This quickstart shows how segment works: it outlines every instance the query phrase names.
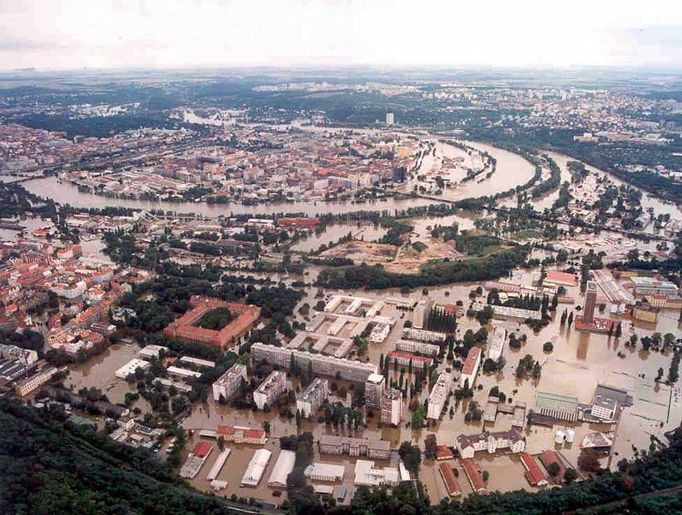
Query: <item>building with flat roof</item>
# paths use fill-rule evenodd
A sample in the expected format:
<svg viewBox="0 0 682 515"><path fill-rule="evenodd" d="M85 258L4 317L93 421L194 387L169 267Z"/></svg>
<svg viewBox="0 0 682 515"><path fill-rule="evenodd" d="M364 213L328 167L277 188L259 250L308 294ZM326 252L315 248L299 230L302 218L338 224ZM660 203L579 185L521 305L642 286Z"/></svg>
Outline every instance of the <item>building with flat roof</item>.
<svg viewBox="0 0 682 515"><path fill-rule="evenodd" d="M243 381L246 381L247 377L247 370L245 365L239 364L235 364L215 381L212 386L214 400L219 401L221 398L225 401L229 401L239 390Z"/></svg>
<svg viewBox="0 0 682 515"><path fill-rule="evenodd" d="M592 400L591 415L605 422L609 422L614 421L617 415L618 405L617 400L607 396L596 394Z"/></svg>
<svg viewBox="0 0 682 515"><path fill-rule="evenodd" d="M389 459L391 452L391 446L389 441L383 440L375 440L328 435L322 435L319 440L319 449L321 454L346 455L357 457L361 456L365 456L376 459Z"/></svg>
<svg viewBox="0 0 682 515"><path fill-rule="evenodd" d="M432 366L433 362L433 358L396 350L388 353L387 356L389 363L396 363L401 366L408 367L411 365L414 369L420 369Z"/></svg>
<svg viewBox="0 0 682 515"><path fill-rule="evenodd" d="M134 373L139 368L145 371L150 365L150 363L141 359L133 358L127 363L115 371L115 376L120 379L126 379L129 375Z"/></svg>
<svg viewBox="0 0 682 515"><path fill-rule="evenodd" d="M156 345L147 345L141 349L138 353L138 357L142 359L146 359L159 358L161 354L167 352L168 348L164 346Z"/></svg>
<svg viewBox="0 0 682 515"><path fill-rule="evenodd" d="M394 486L398 484L400 480L398 469L392 467L378 468L373 461L365 460L357 460L355 465L354 474L354 486Z"/></svg>
<svg viewBox="0 0 682 515"><path fill-rule="evenodd" d="M402 412L402 391L390 387L384 390L383 399L381 410L381 420L382 424L396 426L400 424Z"/></svg>
<svg viewBox="0 0 682 515"><path fill-rule="evenodd" d="M297 411L300 411L304 418L310 418L322 405L328 396L328 380L320 378L315 378L301 394L297 400Z"/></svg>
<svg viewBox="0 0 682 515"><path fill-rule="evenodd" d="M440 351L440 346L424 342L405 340L400 339L396 343L396 350L411 353L415 353L431 357L437 356Z"/></svg>
<svg viewBox="0 0 682 515"><path fill-rule="evenodd" d="M342 481L345 474L345 467L341 465L332 464L319 462L315 462L307 467L304 473L307 478L308 476L311 480L318 481L335 482Z"/></svg>
<svg viewBox="0 0 682 515"><path fill-rule="evenodd" d="M536 398L536 409L538 413L552 418L558 420L573 422L578 420L578 400L574 397L546 392L538 392Z"/></svg>
<svg viewBox="0 0 682 515"><path fill-rule="evenodd" d="M496 325L494 327L492 335L489 335L487 349L487 357L493 360L499 359L502 355L507 335L506 329L502 326Z"/></svg>
<svg viewBox="0 0 682 515"><path fill-rule="evenodd" d="M447 336L445 333L413 328L404 328L402 334L402 338L408 340L414 340L432 343L439 343L444 342Z"/></svg>
<svg viewBox="0 0 682 515"><path fill-rule="evenodd" d="M297 365L304 369L312 362L313 374L339 378L348 381L364 383L370 375L377 373L377 368L374 364L321 355L299 350L273 346L257 342L252 345L251 350L252 359L256 362L265 362L276 365L287 370L290 368L292 354Z"/></svg>
<svg viewBox="0 0 682 515"><path fill-rule="evenodd" d="M365 383L365 404L368 409L381 409L383 404L383 395L385 387L385 379L383 375L379 374L371 374Z"/></svg>
<svg viewBox="0 0 682 515"><path fill-rule="evenodd" d="M259 410L263 410L267 406L272 406L277 400L287 389L286 382L286 374L281 371L273 371L268 376L258 387L253 393L253 398L256 405Z"/></svg>
<svg viewBox="0 0 682 515"><path fill-rule="evenodd" d="M637 296L643 296L657 294L661 295L676 296L679 294L679 288L673 283L666 280L649 277L643 277L635 276L630 278L630 280L633 284L633 293Z"/></svg>
<svg viewBox="0 0 682 515"><path fill-rule="evenodd" d="M441 415L449 396L453 381L453 377L452 374L445 372L441 372L437 380L430 393L427 414L428 419L438 420Z"/></svg>

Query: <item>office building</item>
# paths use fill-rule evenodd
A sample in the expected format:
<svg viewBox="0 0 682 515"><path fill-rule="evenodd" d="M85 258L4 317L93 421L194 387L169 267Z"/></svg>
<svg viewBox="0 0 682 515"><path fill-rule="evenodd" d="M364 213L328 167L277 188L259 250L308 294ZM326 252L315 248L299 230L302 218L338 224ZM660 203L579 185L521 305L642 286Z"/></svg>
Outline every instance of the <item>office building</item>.
<svg viewBox="0 0 682 515"><path fill-rule="evenodd" d="M395 122L395 118L394 113L386 113L386 125L389 126L393 125Z"/></svg>

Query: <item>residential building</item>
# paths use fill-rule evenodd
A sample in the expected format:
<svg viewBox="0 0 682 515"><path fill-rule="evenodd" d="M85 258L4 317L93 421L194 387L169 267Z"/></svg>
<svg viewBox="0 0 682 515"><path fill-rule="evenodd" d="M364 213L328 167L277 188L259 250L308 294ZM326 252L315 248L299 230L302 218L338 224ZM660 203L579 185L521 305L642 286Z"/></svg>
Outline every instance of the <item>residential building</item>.
<svg viewBox="0 0 682 515"><path fill-rule="evenodd" d="M400 424L402 412L402 391L400 390L388 387L384 392L381 413L381 420L382 424L387 425L397 426Z"/></svg>
<svg viewBox="0 0 682 515"><path fill-rule="evenodd" d="M440 351L440 346L423 342L404 340L400 339L396 344L396 350L402 351L410 353L415 353L427 356L433 357L437 356Z"/></svg>
<svg viewBox="0 0 682 515"><path fill-rule="evenodd" d="M452 374L445 372L441 372L437 380L430 393L427 414L427 418L435 420L439 419L450 394L450 390L452 386L453 378Z"/></svg>
<svg viewBox="0 0 682 515"><path fill-rule="evenodd" d="M421 369L427 367L431 367L433 363L433 359L432 358L397 350L388 353L387 356L389 363L396 363L401 366L407 367L411 366L415 369Z"/></svg>
<svg viewBox="0 0 682 515"><path fill-rule="evenodd" d="M383 375L379 374L371 374L365 383L365 404L368 409L381 409L383 401L383 394L385 386L385 379Z"/></svg>
<svg viewBox="0 0 682 515"><path fill-rule="evenodd" d="M257 362L262 361L277 365L288 370L291 364L292 354L296 363L305 370L311 362L314 374L340 378L348 381L364 383L370 375L377 373L377 368L374 364L315 354L309 352L273 346L257 342L251 346L252 359Z"/></svg>
<svg viewBox="0 0 682 515"><path fill-rule="evenodd" d="M253 398L256 405L259 410L263 410L267 406L272 406L287 389L286 380L286 374L281 371L273 371L258 387L253 393Z"/></svg>
<svg viewBox="0 0 682 515"><path fill-rule="evenodd" d="M214 382L212 386L214 400L219 401L221 398L225 401L229 401L239 390L243 381L246 381L247 375L246 366L241 364L235 364Z"/></svg>
<svg viewBox="0 0 682 515"><path fill-rule="evenodd" d="M222 436L226 442L232 442L239 444L264 445L267 440L266 434L264 430L255 428L236 426L227 426L219 425L216 431L216 437Z"/></svg>
<svg viewBox="0 0 682 515"><path fill-rule="evenodd" d="M302 393L297 400L297 411L300 411L304 418L310 418L321 406L328 397L328 381L325 379L315 378Z"/></svg>
<svg viewBox="0 0 682 515"><path fill-rule="evenodd" d="M50 366L41 370L35 374L19 381L15 385L15 391L18 396L24 396L32 392L50 380L54 374L58 371L55 367Z"/></svg>

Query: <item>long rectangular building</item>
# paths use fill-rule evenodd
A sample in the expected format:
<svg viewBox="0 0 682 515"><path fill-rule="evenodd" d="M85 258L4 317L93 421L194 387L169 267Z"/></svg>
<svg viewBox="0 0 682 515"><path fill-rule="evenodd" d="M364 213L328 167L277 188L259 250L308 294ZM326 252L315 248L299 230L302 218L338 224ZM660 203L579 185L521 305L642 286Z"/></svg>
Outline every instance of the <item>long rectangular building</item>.
<svg viewBox="0 0 682 515"><path fill-rule="evenodd" d="M424 355L427 356L433 357L437 356L440 351L440 346L423 342L404 340L400 339L396 344L396 350Z"/></svg>
<svg viewBox="0 0 682 515"><path fill-rule="evenodd" d="M314 374L335 377L345 380L364 383L370 375L377 372L376 365L312 353L304 351L273 346L257 342L252 345L251 350L252 358L257 362L265 362L276 365L287 370L290 368L292 354L297 365L305 370L311 362Z"/></svg>
<svg viewBox="0 0 682 515"><path fill-rule="evenodd" d="M435 420L438 420L441 414L449 395L453 380L453 375L442 371L430 393L428 407L427 418Z"/></svg>
<svg viewBox="0 0 682 515"><path fill-rule="evenodd" d="M320 437L319 444L320 454L328 454L341 455L346 454L350 456L366 456L370 458L381 459L389 459L391 452L391 446L389 441L383 440L375 440L328 435L324 435Z"/></svg>

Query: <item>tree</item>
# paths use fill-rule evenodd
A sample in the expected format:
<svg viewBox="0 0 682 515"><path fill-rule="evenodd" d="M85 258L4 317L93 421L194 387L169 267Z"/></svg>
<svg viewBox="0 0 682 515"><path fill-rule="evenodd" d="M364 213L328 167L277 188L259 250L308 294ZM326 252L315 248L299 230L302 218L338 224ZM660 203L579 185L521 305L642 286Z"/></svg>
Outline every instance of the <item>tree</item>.
<svg viewBox="0 0 682 515"><path fill-rule="evenodd" d="M578 472L573 468L568 468L565 472L563 477L564 481L570 484L571 483L576 480L578 476Z"/></svg>
<svg viewBox="0 0 682 515"><path fill-rule="evenodd" d="M559 464L556 462L552 462L547 466L547 470L552 477L556 478L559 474L561 472L561 468Z"/></svg>
<svg viewBox="0 0 682 515"><path fill-rule="evenodd" d="M263 429L267 435L268 433L269 435L271 428L271 426L269 421L264 421L262 425Z"/></svg>
<svg viewBox="0 0 682 515"><path fill-rule="evenodd" d="M564 310L561 316L560 323L561 326L563 326L566 324L567 318L568 315L567 310Z"/></svg>
<svg viewBox="0 0 682 515"><path fill-rule="evenodd" d="M412 444L408 441L401 442L398 452L400 457L403 461L406 468L416 476L418 476L420 464L421 464L421 451L418 446Z"/></svg>
<svg viewBox="0 0 682 515"><path fill-rule="evenodd" d="M598 471L601 468L598 455L594 449L588 449L590 448L582 450L578 458L578 467L582 470L593 473Z"/></svg>
<svg viewBox="0 0 682 515"><path fill-rule="evenodd" d="M573 322L573 312L572 310L569 314L567 324L569 328L570 328Z"/></svg>
<svg viewBox="0 0 682 515"><path fill-rule="evenodd" d="M489 471L485 470L482 473L482 478L484 482L488 482L490 476Z"/></svg>
<svg viewBox="0 0 682 515"><path fill-rule="evenodd" d="M437 443L437 439L435 434L431 433L426 436L424 441L425 447L424 454L426 459L435 459L436 457Z"/></svg>
<svg viewBox="0 0 682 515"><path fill-rule="evenodd" d="M549 353L553 351L553 344L549 341L548 341L543 344L543 351L547 352Z"/></svg>
<svg viewBox="0 0 682 515"><path fill-rule="evenodd" d="M218 437L217 442L218 447L221 452L224 450L225 442L225 440L223 436L222 435Z"/></svg>
<svg viewBox="0 0 682 515"><path fill-rule="evenodd" d="M425 414L423 406L420 403L412 415L412 419L411 424L414 429L419 429L424 426L425 418Z"/></svg>

